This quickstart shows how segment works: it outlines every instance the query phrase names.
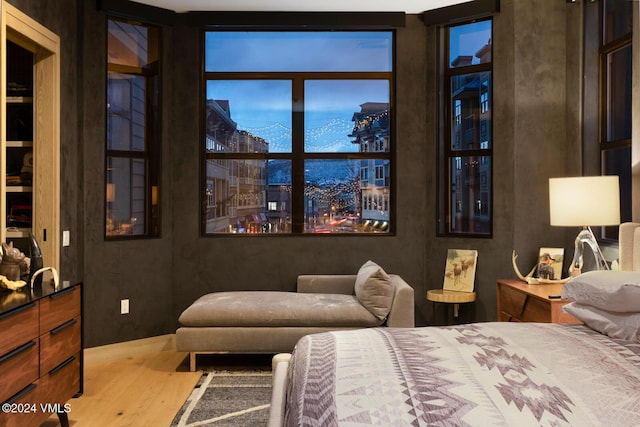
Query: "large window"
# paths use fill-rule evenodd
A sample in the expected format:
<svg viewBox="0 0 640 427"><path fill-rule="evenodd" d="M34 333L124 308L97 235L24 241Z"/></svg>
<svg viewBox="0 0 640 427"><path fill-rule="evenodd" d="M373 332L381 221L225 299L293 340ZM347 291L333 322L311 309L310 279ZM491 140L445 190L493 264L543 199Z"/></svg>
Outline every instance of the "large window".
<svg viewBox="0 0 640 427"><path fill-rule="evenodd" d="M159 28L109 19L108 24L108 71L107 94L106 175L105 197L106 211L105 238L129 238L133 236L159 236L159 118L159 71L160 33Z"/></svg>
<svg viewBox="0 0 640 427"><path fill-rule="evenodd" d="M601 174L606 175L618 175L620 180L621 222L631 221L632 215L631 162L632 96L632 19L633 2L622 0L607 0L601 2L601 31L600 64L601 112L600 134ZM618 239L618 227L605 227L604 238Z"/></svg>
<svg viewBox="0 0 640 427"><path fill-rule="evenodd" d="M439 235L491 236L492 230L492 51L492 19L442 28L443 40L441 55L441 98L443 129L440 142L439 199Z"/></svg>
<svg viewBox="0 0 640 427"><path fill-rule="evenodd" d="M393 33L389 31L315 31L267 32L212 31L205 33L203 159L201 191L203 204L202 229L204 234L235 233L265 234L270 233L388 233L393 230L392 201L392 131Z"/></svg>

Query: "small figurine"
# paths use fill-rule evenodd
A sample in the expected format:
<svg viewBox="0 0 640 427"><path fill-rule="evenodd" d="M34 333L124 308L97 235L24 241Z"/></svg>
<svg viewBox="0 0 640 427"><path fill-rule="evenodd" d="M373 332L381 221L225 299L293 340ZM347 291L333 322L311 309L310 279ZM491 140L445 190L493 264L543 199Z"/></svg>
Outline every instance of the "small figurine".
<svg viewBox="0 0 640 427"><path fill-rule="evenodd" d="M0 264L0 275L4 276L11 281L16 281L20 279L21 273L21 264L23 264L25 260L25 254L18 249L13 247L13 242L8 243L2 242L3 253L2 257L2 261Z"/></svg>

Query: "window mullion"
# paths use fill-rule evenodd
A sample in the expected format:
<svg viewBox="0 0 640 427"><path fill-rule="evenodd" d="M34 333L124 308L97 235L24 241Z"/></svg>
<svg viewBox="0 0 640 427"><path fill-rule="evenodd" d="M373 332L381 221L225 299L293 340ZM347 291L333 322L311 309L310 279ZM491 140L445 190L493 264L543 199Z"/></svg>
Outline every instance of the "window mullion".
<svg viewBox="0 0 640 427"><path fill-rule="evenodd" d="M300 77L293 79L292 84L292 152L293 156L292 161L292 227L294 233L304 233L304 189L305 181L304 134L304 79Z"/></svg>

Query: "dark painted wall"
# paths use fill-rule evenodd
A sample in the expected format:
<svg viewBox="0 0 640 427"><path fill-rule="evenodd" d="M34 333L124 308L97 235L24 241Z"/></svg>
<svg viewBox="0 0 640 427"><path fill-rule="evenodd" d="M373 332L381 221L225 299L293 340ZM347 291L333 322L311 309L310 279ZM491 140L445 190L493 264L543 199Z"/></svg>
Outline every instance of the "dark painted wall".
<svg viewBox="0 0 640 427"><path fill-rule="evenodd" d="M162 222L162 238L108 242L104 241L104 198L106 74L106 16L96 10L95 2L87 2L83 22L83 55L82 60L84 77L81 82L84 92L83 100L82 135L85 148L82 164L86 192L83 197L84 211L84 259L85 313L84 319L85 343L86 347L171 333L175 328L172 291L173 280L172 275L173 249L171 243L172 235L172 177L174 165L171 160L169 130L172 126L171 110L174 103L172 96L172 83L174 79L171 66L172 37L170 29L165 32L164 43L165 60L162 66L164 103L162 112L164 141L162 155L162 175L160 195ZM130 299L130 315L120 315L120 299Z"/></svg>
<svg viewBox="0 0 640 427"><path fill-rule="evenodd" d="M379 262L387 271L399 274L416 289L416 323L423 326L431 320L432 308L425 298L427 289L442 287L446 251L450 248L474 248L479 250L476 284L478 302L461 308L462 321L496 320L495 278L512 277L511 249L518 251L522 271L531 268L541 245L570 247L573 232L548 226L547 179L579 170L580 158L570 154L579 144L580 113L575 108L581 97L579 61L581 53L580 38L571 35L580 30L581 6L553 0L501 0L501 12L494 20L494 236L490 239L441 238L436 236L436 141L437 127L436 94L435 29L425 27L417 15L408 15L406 27L397 30L396 170L397 232L395 236L373 237L329 236L253 236L199 237L199 140L200 30L177 26L164 32L164 70L162 232L161 239L109 242L103 240L105 52L105 18L90 1L63 0L59 10L48 10L41 1L11 0L63 37L62 108L63 127L62 228L72 230L72 246L62 250L62 277L85 282L85 343L87 347L175 332L178 314L202 293L225 290L293 290L298 273L354 273L368 258ZM130 298L131 315L119 315L119 300Z"/></svg>

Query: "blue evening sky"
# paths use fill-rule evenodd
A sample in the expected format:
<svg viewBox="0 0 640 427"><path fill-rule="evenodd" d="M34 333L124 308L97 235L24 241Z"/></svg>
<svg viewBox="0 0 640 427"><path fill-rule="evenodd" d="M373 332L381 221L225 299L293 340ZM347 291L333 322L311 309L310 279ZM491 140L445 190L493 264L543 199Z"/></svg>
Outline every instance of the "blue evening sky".
<svg viewBox="0 0 640 427"><path fill-rule="evenodd" d="M317 32L207 32L206 37L205 68L207 72L385 72L392 70L392 32ZM389 89L387 80L359 80L355 81L333 80L308 80L305 89L305 150L318 152L357 151L359 147L352 145L348 136L353 128L352 116L364 102L389 102ZM267 140L270 144L270 152L291 152L291 127L292 91L290 81L272 80L208 80L207 85L207 99L229 100L232 120L238 123L238 129L246 130Z"/></svg>
<svg viewBox="0 0 640 427"><path fill-rule="evenodd" d="M479 63L479 59L475 57L475 53L481 48L488 43L491 38L491 20L487 20L479 22L452 27L450 33L450 62L460 56L473 56L473 64Z"/></svg>
<svg viewBox="0 0 640 427"><path fill-rule="evenodd" d="M360 112L360 104L364 102L389 102L389 89L387 80L358 80L354 81L334 80L315 80L307 82L305 89L305 151L324 152L358 151L358 147L351 144L349 136L355 123L351 120L355 111ZM231 117L238 125L238 129L246 130L269 141L271 152L291 152L291 85L289 81L271 80L209 80L207 84L207 99L229 100Z"/></svg>
<svg viewBox="0 0 640 427"><path fill-rule="evenodd" d="M212 31L205 34L205 72L392 72L392 32L314 32L262 32ZM364 102L389 102L390 92L387 80L313 80L306 83L305 90L305 150L316 152L338 152L359 151L348 136L353 128L352 116ZM291 83L283 80L208 80L207 85L207 99L228 100L232 118L238 125L238 129L248 131L269 141L271 152L291 152ZM491 38L490 21L484 21L451 29L451 57L473 54Z"/></svg>
<svg viewBox="0 0 640 427"><path fill-rule="evenodd" d="M310 31L308 32L207 32L205 42L205 72L243 71L247 72L254 71L301 71L392 71L392 32L320 32Z"/></svg>

